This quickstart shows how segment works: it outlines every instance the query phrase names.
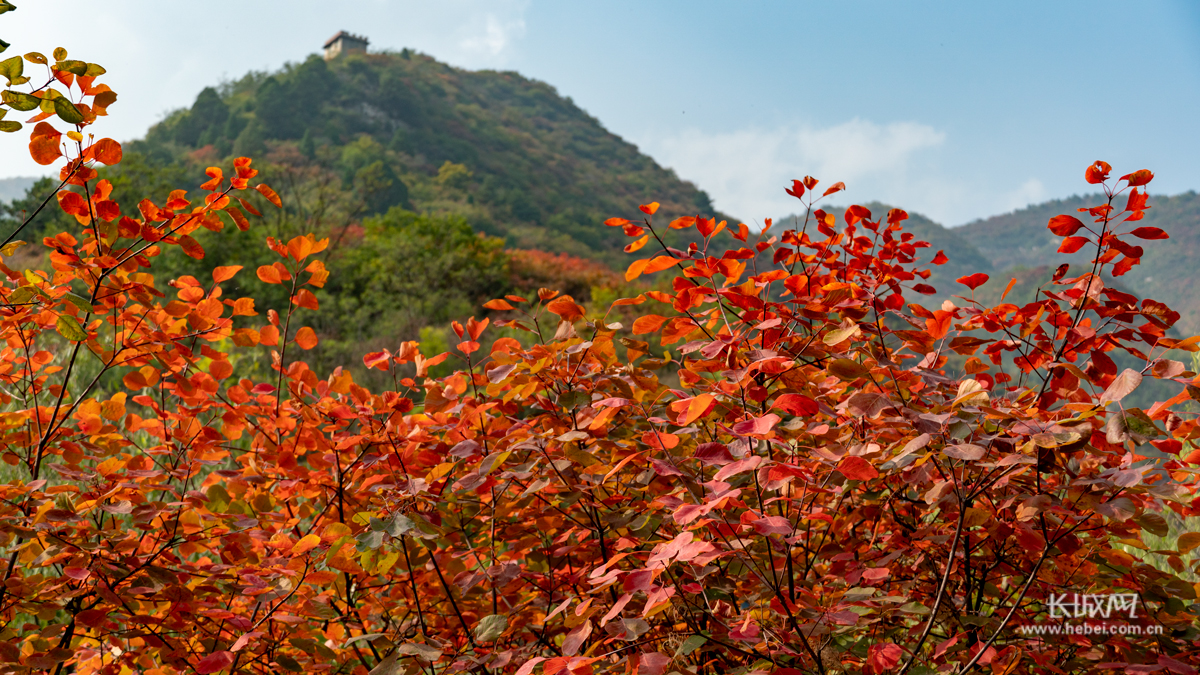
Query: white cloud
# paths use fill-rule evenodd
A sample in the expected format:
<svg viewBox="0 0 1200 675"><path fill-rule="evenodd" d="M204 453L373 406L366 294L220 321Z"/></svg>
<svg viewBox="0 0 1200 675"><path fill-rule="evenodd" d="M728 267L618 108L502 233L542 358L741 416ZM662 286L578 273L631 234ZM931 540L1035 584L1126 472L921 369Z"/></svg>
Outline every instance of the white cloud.
<svg viewBox="0 0 1200 675"><path fill-rule="evenodd" d="M690 129L671 137L650 140L644 145L662 162L709 192L718 208L742 218L760 218L783 215L797 210L798 203L782 191L793 179L812 174L827 184L842 180L853 190L857 201L884 197L893 190L881 188L906 182L915 155L924 150L942 145L947 135L927 125L911 122L897 122L884 125L857 119L831 127L821 128L807 126L778 128L773 130L747 129L712 134Z"/></svg>
<svg viewBox="0 0 1200 675"><path fill-rule="evenodd" d="M503 19L491 12L482 17L477 17L470 28L470 34L462 39L459 43L460 48L467 52L493 58L500 56L513 41L522 38L525 32L525 20L520 16Z"/></svg>
<svg viewBox="0 0 1200 675"><path fill-rule="evenodd" d="M834 204L861 203L877 200L916 212L949 226L1027 206L1048 198L1044 184L1034 177L1009 188L981 175L962 175L949 170L947 134L929 125L908 121L881 124L855 119L829 127L789 126L772 129L751 128L713 133L690 129L667 135L639 139L639 145L661 162L708 192L716 207L729 214L753 222L797 212L801 204L783 191L793 180L810 174L828 185L838 181L846 182L847 191L832 198Z"/></svg>

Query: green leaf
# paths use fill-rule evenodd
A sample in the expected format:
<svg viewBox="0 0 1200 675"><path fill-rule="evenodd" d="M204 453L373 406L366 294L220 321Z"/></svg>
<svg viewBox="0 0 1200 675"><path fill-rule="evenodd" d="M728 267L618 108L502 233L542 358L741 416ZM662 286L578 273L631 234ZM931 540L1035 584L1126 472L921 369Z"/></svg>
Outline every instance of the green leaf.
<svg viewBox="0 0 1200 675"><path fill-rule="evenodd" d="M382 531L369 531L357 536L357 548L359 552L365 552L368 550L376 550L383 546L384 534Z"/></svg>
<svg viewBox="0 0 1200 675"><path fill-rule="evenodd" d="M73 293L67 293L64 298L82 312L89 313L94 311L93 306L85 299Z"/></svg>
<svg viewBox="0 0 1200 675"><path fill-rule="evenodd" d="M504 632L508 625L507 617L500 615L489 615L480 620L474 631L475 639L480 642L490 642L499 638Z"/></svg>
<svg viewBox="0 0 1200 675"><path fill-rule="evenodd" d="M225 511L231 501L231 497L224 487L219 484L215 484L207 490L206 495L208 499L207 508L214 513L220 513Z"/></svg>
<svg viewBox="0 0 1200 675"><path fill-rule="evenodd" d="M30 94L25 93L12 90L5 90L0 95L0 99L5 104L18 111L28 111L36 109L41 104L41 99Z"/></svg>
<svg viewBox="0 0 1200 675"><path fill-rule="evenodd" d="M692 635L683 641L678 648L674 656L677 658L680 656L686 656L697 650L707 642L707 637L700 635Z"/></svg>
<svg viewBox="0 0 1200 675"><path fill-rule="evenodd" d="M65 98L59 98L54 101L54 106L56 114L64 121L71 124L80 124L84 122L84 116L69 100Z"/></svg>
<svg viewBox="0 0 1200 675"><path fill-rule="evenodd" d="M0 132L4 132L11 133L20 130L22 127L21 123L13 121L0 121Z"/></svg>
<svg viewBox="0 0 1200 675"><path fill-rule="evenodd" d="M88 64L82 61L76 60L62 60L57 62L55 67L57 70L69 72L78 76L82 76L86 74L88 69Z"/></svg>
<svg viewBox="0 0 1200 675"><path fill-rule="evenodd" d="M851 381L865 376L870 372L869 369L855 361L849 359L841 358L831 362L828 369L830 373L845 381Z"/></svg>
<svg viewBox="0 0 1200 675"><path fill-rule="evenodd" d="M0 53L7 50L7 49L10 45L11 44L1 39L0 40Z"/></svg>
<svg viewBox="0 0 1200 675"><path fill-rule="evenodd" d="M7 302L14 304L19 304L26 303L36 295L35 291L30 286L23 286L16 289L8 295Z"/></svg>
<svg viewBox="0 0 1200 675"><path fill-rule="evenodd" d="M81 342L87 340L88 334L83 329L75 318L65 314L59 316L56 325L57 332L65 338L74 342Z"/></svg>
<svg viewBox="0 0 1200 675"><path fill-rule="evenodd" d="M23 77L23 59L19 56L15 56L0 62L0 76L4 76L8 81L8 86L13 86L27 82L28 78Z"/></svg>
<svg viewBox="0 0 1200 675"><path fill-rule="evenodd" d="M416 524L409 518L402 513L396 513L391 522L387 531L392 536L397 538L410 533L416 530Z"/></svg>
<svg viewBox="0 0 1200 675"><path fill-rule="evenodd" d="M17 7L6 0L0 0L0 14L15 10Z"/></svg>
<svg viewBox="0 0 1200 675"><path fill-rule="evenodd" d="M96 77L102 75L106 73L106 69L101 66L97 64L92 63L88 63L85 75L89 77Z"/></svg>

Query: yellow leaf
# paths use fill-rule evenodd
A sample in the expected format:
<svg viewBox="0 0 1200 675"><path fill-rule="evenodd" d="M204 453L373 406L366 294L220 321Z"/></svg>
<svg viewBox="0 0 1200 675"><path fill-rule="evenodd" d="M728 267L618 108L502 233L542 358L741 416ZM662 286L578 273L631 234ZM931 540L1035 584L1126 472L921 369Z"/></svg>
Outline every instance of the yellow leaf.
<svg viewBox="0 0 1200 675"><path fill-rule="evenodd" d="M315 534L310 534L303 537L292 547L291 552L292 555L300 555L307 552L321 543L321 537Z"/></svg>

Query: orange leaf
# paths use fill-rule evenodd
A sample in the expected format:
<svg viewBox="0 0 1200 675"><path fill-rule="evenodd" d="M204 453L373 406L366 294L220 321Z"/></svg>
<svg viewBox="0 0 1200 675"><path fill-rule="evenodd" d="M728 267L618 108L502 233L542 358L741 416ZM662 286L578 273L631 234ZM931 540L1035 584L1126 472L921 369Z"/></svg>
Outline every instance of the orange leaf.
<svg viewBox="0 0 1200 675"><path fill-rule="evenodd" d="M269 284L281 284L283 280L277 268L272 265L265 265L259 267L257 271L257 275L260 280Z"/></svg>
<svg viewBox="0 0 1200 675"><path fill-rule="evenodd" d="M635 335L647 334L658 331L665 322L670 318L652 314L640 317L634 321L632 330Z"/></svg>
<svg viewBox="0 0 1200 675"><path fill-rule="evenodd" d="M90 149L92 157L97 161L106 165L111 166L120 162L123 156L122 146L116 141L110 138L102 138L93 145Z"/></svg>
<svg viewBox="0 0 1200 675"><path fill-rule="evenodd" d="M275 191L265 184L259 184L254 187L254 189L261 193L265 197L274 205L278 208L282 207L281 199Z"/></svg>
<svg viewBox="0 0 1200 675"><path fill-rule="evenodd" d="M59 144L61 133L45 122L39 122L32 133L29 145L31 156L36 162L42 165L52 164L62 154Z"/></svg>
<svg viewBox="0 0 1200 675"><path fill-rule="evenodd" d="M561 317L563 320L572 322L584 316L584 312L583 308L576 304L571 296L567 295L563 295L548 303L546 307L549 311Z"/></svg>
<svg viewBox="0 0 1200 675"><path fill-rule="evenodd" d="M658 202L651 202L650 204L644 205L640 205L639 208L641 211L649 215L653 215L658 209L660 205Z"/></svg>
<svg viewBox="0 0 1200 675"><path fill-rule="evenodd" d="M311 238L304 236L297 236L289 241L287 247L288 252L297 262L302 261L313 251L314 243Z"/></svg>
<svg viewBox="0 0 1200 675"><path fill-rule="evenodd" d="M1139 186L1147 184L1153 179L1154 175L1151 171L1142 169L1122 177L1121 180L1127 180L1130 187L1131 186Z"/></svg>
<svg viewBox="0 0 1200 675"><path fill-rule="evenodd" d="M296 344L305 350L309 350L315 347L318 343L318 339L312 328L306 326L299 329L295 337Z"/></svg>
<svg viewBox="0 0 1200 675"><path fill-rule="evenodd" d="M205 172L211 179L200 186L200 189L211 191L218 190L223 180L223 172L221 168L213 166L215 167L208 167Z"/></svg>
<svg viewBox="0 0 1200 675"><path fill-rule="evenodd" d="M649 235L645 235L624 247L624 252L629 253L636 252L645 246L649 239Z"/></svg>
<svg viewBox="0 0 1200 675"><path fill-rule="evenodd" d="M1005 299L1008 294L1016 284L1016 279L1014 276L1010 281L1002 295L1001 302Z"/></svg>
<svg viewBox="0 0 1200 675"><path fill-rule="evenodd" d="M831 186L823 193L822 197L844 190L845 186L844 182L837 182ZM814 183L815 186L815 180Z"/></svg>
<svg viewBox="0 0 1200 675"><path fill-rule="evenodd" d="M239 265L234 265L230 266L220 266L215 268L212 273L213 279L215 283L220 283L234 277L243 267Z"/></svg>
<svg viewBox="0 0 1200 675"><path fill-rule="evenodd" d="M644 274L650 274L664 270L682 261L670 256L659 256L650 260L646 265L642 272Z"/></svg>
<svg viewBox="0 0 1200 675"><path fill-rule="evenodd" d="M708 413L715 405L715 396L706 393L689 399L684 399L671 404L671 408L679 413L677 420L678 426L687 426Z"/></svg>
<svg viewBox="0 0 1200 675"><path fill-rule="evenodd" d="M632 281L642 274L643 271L649 262L647 258L642 260L638 260L632 263L627 270L625 276L626 281Z"/></svg>
<svg viewBox="0 0 1200 675"><path fill-rule="evenodd" d="M178 239L180 245L186 255L195 259L203 259L205 252L202 246L192 237L188 235L181 235Z"/></svg>
<svg viewBox="0 0 1200 675"><path fill-rule="evenodd" d="M293 303L303 308L314 310L319 310L319 304L317 299L314 294L306 289L300 289L292 299Z"/></svg>
<svg viewBox="0 0 1200 675"><path fill-rule="evenodd" d="M238 200L239 202L248 212L257 217L261 217L262 214L251 203L244 199L239 197Z"/></svg>
<svg viewBox="0 0 1200 675"><path fill-rule="evenodd" d="M227 360L214 360L210 366L209 371L213 378L219 380L224 380L231 376L233 371L232 365Z"/></svg>
<svg viewBox="0 0 1200 675"><path fill-rule="evenodd" d="M255 302L253 298L240 298L233 302L233 316L252 316L257 315L254 306Z"/></svg>
<svg viewBox="0 0 1200 675"><path fill-rule="evenodd" d="M226 211L234 221L239 230L244 231L248 231L249 227L249 222L241 211L235 207L230 207L226 209Z"/></svg>
<svg viewBox="0 0 1200 675"><path fill-rule="evenodd" d="M315 534L310 534L303 537L295 544L291 550L291 555L301 555L318 546L321 542L321 537Z"/></svg>
<svg viewBox="0 0 1200 675"><path fill-rule="evenodd" d="M90 217L89 208L87 203L82 196L77 193L68 190L64 190L57 193L57 199L60 206L64 212L77 218L86 219Z"/></svg>
<svg viewBox="0 0 1200 675"><path fill-rule="evenodd" d="M494 299L484 304L483 307L487 309L498 310L511 310L515 308L503 299Z"/></svg>

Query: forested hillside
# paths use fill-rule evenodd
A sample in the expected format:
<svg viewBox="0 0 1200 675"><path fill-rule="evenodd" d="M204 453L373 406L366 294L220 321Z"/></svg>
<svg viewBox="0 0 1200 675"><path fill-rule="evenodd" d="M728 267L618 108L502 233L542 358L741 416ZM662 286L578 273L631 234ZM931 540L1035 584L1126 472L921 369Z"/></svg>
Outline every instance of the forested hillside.
<svg viewBox="0 0 1200 675"><path fill-rule="evenodd" d="M1144 246L1145 254L1141 264L1113 281L1141 297L1149 297L1167 303L1181 314L1179 328L1187 334L1200 333L1200 223L1200 197L1195 191L1173 196L1150 195L1150 206L1139 226L1158 227L1170 235L1170 241ZM1049 219L1060 214L1077 214L1077 209L1103 202L1101 195L1085 195L1047 202L968 224L953 230L977 251L986 251L996 270L1053 268L1073 257L1057 251L1061 240L1046 228ZM1126 200L1122 197L1115 202L1118 209L1124 208ZM1072 264L1081 264L1077 255Z"/></svg>
<svg viewBox="0 0 1200 675"><path fill-rule="evenodd" d="M322 311L314 320L323 337L311 361L321 369L357 361L364 349L381 348L403 338L443 342L446 323L482 312L481 303L508 292L535 293L540 286L558 288L586 302L594 287L623 283L611 269L625 262L623 233L603 225L604 219L637 211L638 204L661 202L657 219L713 214L708 196L612 133L550 86L510 72L464 71L407 50L401 53L349 54L327 62L315 56L274 73L251 73L236 81L203 89L190 108L176 111L148 131L146 138L125 144L125 161L100 175L113 183L113 200L134 205L147 193L161 206L175 187L185 186L194 199L207 166L228 165L233 156L250 156L282 196L284 208L246 232L228 225L222 233L199 231L195 236L207 251L200 260L168 248L158 266L159 274L203 278L219 265L264 265L272 255L261 242L266 235L282 240L311 231L331 241L323 256L331 272L329 284L319 295ZM0 234L7 234L51 192L55 183L43 178L26 197L0 209ZM21 236L33 240L69 227L73 220L57 209L44 210ZM283 294L251 277L239 281L268 302L261 309L282 310Z"/></svg>
<svg viewBox="0 0 1200 675"><path fill-rule="evenodd" d="M180 110L149 131L145 140L129 147L155 164L206 163L233 155L262 157L290 173L287 187L323 182L351 192L358 200L342 206L346 220L386 212L392 205L430 213L453 213L463 216L477 231L503 237L508 245L618 262L621 239L599 224L605 219L648 201L661 201L663 215L713 215L708 196L615 135L549 85L509 72L461 70L407 50L400 53L350 54L327 62L315 56L274 74L254 73L216 89L204 88L190 109Z"/></svg>

